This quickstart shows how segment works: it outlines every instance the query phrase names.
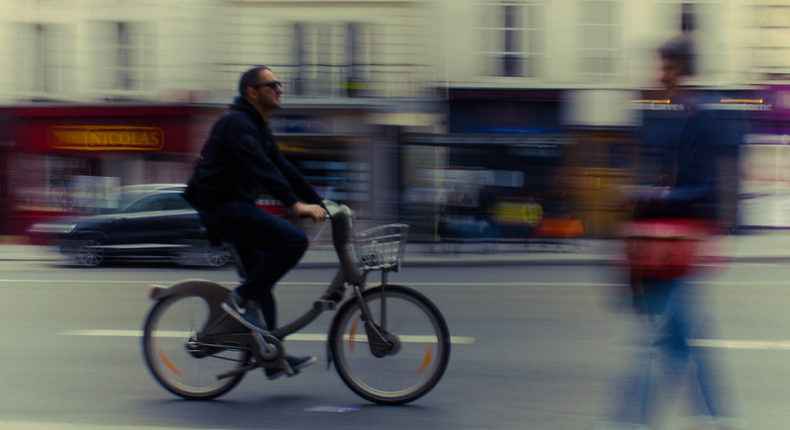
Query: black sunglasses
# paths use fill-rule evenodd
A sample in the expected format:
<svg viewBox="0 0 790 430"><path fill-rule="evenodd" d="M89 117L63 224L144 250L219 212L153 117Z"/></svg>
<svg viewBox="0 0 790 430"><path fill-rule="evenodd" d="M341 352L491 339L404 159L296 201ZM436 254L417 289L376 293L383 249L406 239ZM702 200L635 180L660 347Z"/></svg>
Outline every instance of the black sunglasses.
<svg viewBox="0 0 790 430"><path fill-rule="evenodd" d="M282 88L283 84L279 81L274 80L268 82L252 85L251 86L252 88L257 89L264 86L274 89L278 87Z"/></svg>

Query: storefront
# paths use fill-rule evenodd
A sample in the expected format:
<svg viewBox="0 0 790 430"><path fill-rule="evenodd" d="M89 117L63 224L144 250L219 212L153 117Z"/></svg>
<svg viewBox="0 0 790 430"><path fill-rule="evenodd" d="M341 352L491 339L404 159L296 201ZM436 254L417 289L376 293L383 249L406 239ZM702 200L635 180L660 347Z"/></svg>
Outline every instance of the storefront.
<svg viewBox="0 0 790 430"><path fill-rule="evenodd" d="M634 184L636 171L639 163L640 145L638 141L638 128L642 117L640 100L645 98L638 91L619 89L593 89L572 90L566 93L566 107L563 120L566 136L574 142L567 152L562 176L564 185L566 201L572 213L582 220L586 235L590 237L612 237L623 220L630 219L631 215L627 194L623 192L624 187Z"/></svg>
<svg viewBox="0 0 790 430"><path fill-rule="evenodd" d="M752 90L748 93L731 96L732 104L744 113L749 120L749 131L746 136L741 154L741 170L739 216L739 226L746 229L755 228L790 228L790 86L782 85L775 85Z"/></svg>
<svg viewBox="0 0 790 430"><path fill-rule="evenodd" d="M272 119L271 126L281 151L305 176L323 197L347 204L355 210L358 217L365 218L386 219L396 214L396 203L397 169L396 135L388 132L388 128L377 124L373 119L379 105L361 103L350 105L293 104L285 107ZM306 224L305 228L315 227Z"/></svg>
<svg viewBox="0 0 790 430"><path fill-rule="evenodd" d="M116 209L119 204L119 187L138 184L165 183L185 183L211 124L208 119L218 116L218 108L187 105L107 105L97 106L75 105L48 105L1 108L3 145L0 153L2 201L3 216L0 233L4 235L24 235L28 226L43 219L66 215L99 213Z"/></svg>
<svg viewBox="0 0 790 430"><path fill-rule="evenodd" d="M0 107L0 235L24 235L28 226L43 219L78 214L94 214L116 209L119 203L118 187L143 184L182 184L186 182L213 123L228 107L224 105L123 105L91 106L73 105L53 106ZM396 217L398 172L397 134L387 127L378 125L371 119L380 105L359 103L354 105L312 104L293 104L285 107L274 116L271 125L279 146L288 159L299 168L324 197L350 204L360 217L382 219ZM286 212L279 202L263 196L260 206L278 215Z"/></svg>
<svg viewBox="0 0 790 430"><path fill-rule="evenodd" d="M560 90L515 90L451 89L449 93L449 134L407 134L400 139L403 164L402 218L414 226L413 238L428 241L502 241L576 237L582 234L581 224L568 213L560 179L565 151L569 143L560 126L560 114L563 97Z"/></svg>

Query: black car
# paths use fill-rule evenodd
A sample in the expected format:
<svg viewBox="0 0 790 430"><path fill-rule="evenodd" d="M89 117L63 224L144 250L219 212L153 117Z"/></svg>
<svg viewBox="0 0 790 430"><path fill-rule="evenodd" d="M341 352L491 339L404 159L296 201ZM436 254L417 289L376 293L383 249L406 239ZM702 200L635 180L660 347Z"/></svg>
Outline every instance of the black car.
<svg viewBox="0 0 790 430"><path fill-rule="evenodd" d="M232 257L230 249L224 246L216 247L210 244L197 213L181 195L182 189L160 189L145 194L133 201L119 212L78 218L62 226L59 236L60 252L71 257L76 263L85 266L97 266L111 259L136 260L167 260L186 265L204 265L218 267L228 264Z"/></svg>

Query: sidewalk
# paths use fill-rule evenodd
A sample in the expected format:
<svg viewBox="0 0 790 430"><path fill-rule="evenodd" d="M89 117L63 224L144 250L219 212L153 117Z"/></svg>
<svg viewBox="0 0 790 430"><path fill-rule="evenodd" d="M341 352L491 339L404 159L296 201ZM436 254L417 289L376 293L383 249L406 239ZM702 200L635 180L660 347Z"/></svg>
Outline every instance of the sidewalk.
<svg viewBox="0 0 790 430"><path fill-rule="evenodd" d="M616 262L620 254L621 242L614 240L582 239L560 244L517 243L513 244L488 244L484 243L438 244L408 243L404 259L404 267L520 265L604 265ZM771 230L725 237L723 245L719 247L722 255L735 262L790 262L790 231L780 230ZM4 243L0 243L0 261L39 261L48 262L67 261L57 251L57 247ZM330 245L315 245L310 248L297 267L336 267L337 257Z"/></svg>

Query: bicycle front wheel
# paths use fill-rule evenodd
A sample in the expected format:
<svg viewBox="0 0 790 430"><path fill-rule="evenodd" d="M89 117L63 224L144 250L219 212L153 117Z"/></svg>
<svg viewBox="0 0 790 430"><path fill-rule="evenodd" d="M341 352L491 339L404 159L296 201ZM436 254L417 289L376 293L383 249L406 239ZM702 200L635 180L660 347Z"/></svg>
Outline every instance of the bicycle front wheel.
<svg viewBox="0 0 790 430"><path fill-rule="evenodd" d="M429 392L440 380L448 364L450 352L450 337L447 325L439 310L428 298L414 290L402 286L388 285L364 291L362 296L372 315L375 325L385 336L388 342L384 349L369 340L369 335L361 318L360 305L356 299L349 300L339 311L330 330L330 348L337 372L343 381L350 389L363 398L381 404L403 404L417 399Z"/></svg>
<svg viewBox="0 0 790 430"><path fill-rule="evenodd" d="M159 301L151 310L145 322L143 338L144 358L149 369L155 378L164 388L183 398L201 400L214 398L224 394L237 385L244 376L244 371L222 379L218 376L245 365L249 361L250 352L239 345L220 343L221 335L212 335L210 341L203 337L203 331L209 323L224 317L218 300L198 295L186 294L168 297Z"/></svg>

